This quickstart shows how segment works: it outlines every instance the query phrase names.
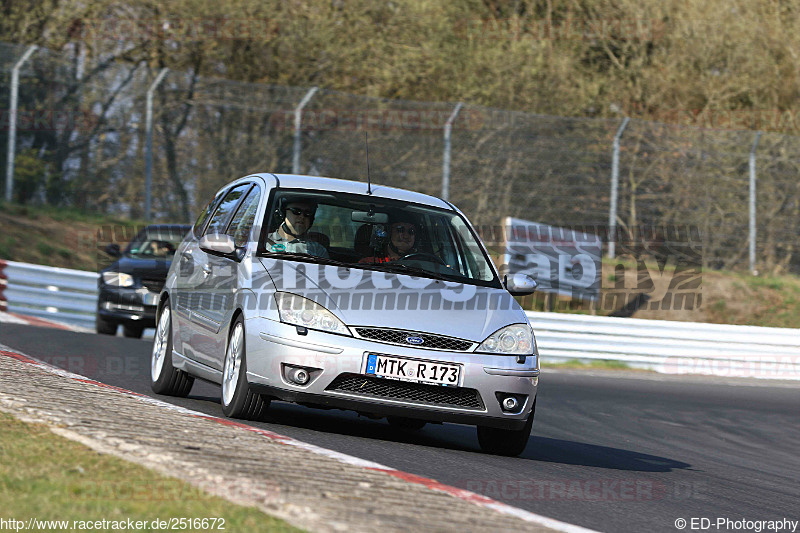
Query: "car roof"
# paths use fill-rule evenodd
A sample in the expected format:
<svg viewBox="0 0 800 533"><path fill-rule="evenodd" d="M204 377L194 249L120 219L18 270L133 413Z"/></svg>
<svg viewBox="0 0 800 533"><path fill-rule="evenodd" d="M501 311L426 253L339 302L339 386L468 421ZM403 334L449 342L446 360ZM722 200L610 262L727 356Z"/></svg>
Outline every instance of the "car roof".
<svg viewBox="0 0 800 533"><path fill-rule="evenodd" d="M324 177L284 174L265 174L260 177L271 176L278 180L280 188L293 188L319 191L340 192L353 194L366 195L368 183L364 182ZM375 197L403 201L452 210L452 206L440 198L420 193L373 183L371 187L371 195ZM265 178L270 182L270 178Z"/></svg>

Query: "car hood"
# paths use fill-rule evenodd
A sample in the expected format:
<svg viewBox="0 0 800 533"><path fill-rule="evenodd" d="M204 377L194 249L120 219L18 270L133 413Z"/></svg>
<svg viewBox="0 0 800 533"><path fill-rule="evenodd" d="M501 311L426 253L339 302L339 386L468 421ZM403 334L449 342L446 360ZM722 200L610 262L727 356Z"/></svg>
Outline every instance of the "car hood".
<svg viewBox="0 0 800 533"><path fill-rule="evenodd" d="M109 266L101 271L110 271L126 273L138 278L151 278L155 279L160 278L166 279L171 263L171 259L139 258L125 254Z"/></svg>
<svg viewBox="0 0 800 533"><path fill-rule="evenodd" d="M507 290L414 277L393 273L262 258L261 263L270 274L276 290L297 294L312 300L333 312L348 326L369 326L438 334L480 342L499 329L512 323L527 323L527 316Z"/></svg>

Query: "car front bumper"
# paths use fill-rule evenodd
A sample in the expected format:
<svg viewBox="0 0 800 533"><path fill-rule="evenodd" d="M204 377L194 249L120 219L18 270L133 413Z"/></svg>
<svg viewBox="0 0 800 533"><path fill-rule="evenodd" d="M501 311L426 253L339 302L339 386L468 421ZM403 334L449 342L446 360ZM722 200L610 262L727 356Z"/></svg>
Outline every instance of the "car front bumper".
<svg viewBox="0 0 800 533"><path fill-rule="evenodd" d="M121 323L133 323L140 324L145 327L154 327L157 310L157 305L159 294L150 291L145 288L126 288L103 286L99 290L97 312L100 317L108 321L113 321Z"/></svg>
<svg viewBox="0 0 800 533"><path fill-rule="evenodd" d="M437 422L451 422L519 430L523 427L533 407L537 391L539 370L537 358L531 355L521 364L512 356L420 349L309 330L305 335L298 334L297 327L262 318L251 318L246 321L246 350L247 378L254 390L282 400L322 407L347 409L378 416L402 416ZM380 354L411 359L461 365L461 380L457 388L366 376L366 362L368 354ZM286 370L300 367L311 375L308 383L299 386L288 378ZM511 394L520 401L518 408L511 412L503 410L501 400Z"/></svg>

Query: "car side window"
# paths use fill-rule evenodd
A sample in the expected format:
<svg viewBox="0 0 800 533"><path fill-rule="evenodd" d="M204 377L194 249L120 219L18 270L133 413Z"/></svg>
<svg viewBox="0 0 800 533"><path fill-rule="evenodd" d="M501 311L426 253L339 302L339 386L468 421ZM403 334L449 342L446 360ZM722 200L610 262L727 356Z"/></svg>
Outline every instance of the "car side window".
<svg viewBox="0 0 800 533"><path fill-rule="evenodd" d="M249 238L259 204L261 193L260 188L256 185L248 194L239 207L234 215L227 232L233 239L236 247L246 246Z"/></svg>
<svg viewBox="0 0 800 533"><path fill-rule="evenodd" d="M196 221L192 229L193 234L197 237L201 236L203 232L203 229L210 216L222 195L224 191L223 191L212 199L205 207Z"/></svg>
<svg viewBox="0 0 800 533"><path fill-rule="evenodd" d="M205 233L207 235L218 233L223 233L231 213L238 203L241 197L247 190L250 186L250 182L233 188L229 191L217 208L212 216Z"/></svg>

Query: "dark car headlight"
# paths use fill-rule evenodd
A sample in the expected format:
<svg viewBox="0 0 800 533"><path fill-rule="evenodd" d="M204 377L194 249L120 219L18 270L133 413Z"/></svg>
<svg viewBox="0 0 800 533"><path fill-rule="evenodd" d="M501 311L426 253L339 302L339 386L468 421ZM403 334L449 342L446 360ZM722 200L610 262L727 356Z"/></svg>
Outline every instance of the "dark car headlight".
<svg viewBox="0 0 800 533"><path fill-rule="evenodd" d="M134 285L134 278L130 274L114 271L102 272L102 277L104 284L119 287L130 287Z"/></svg>

